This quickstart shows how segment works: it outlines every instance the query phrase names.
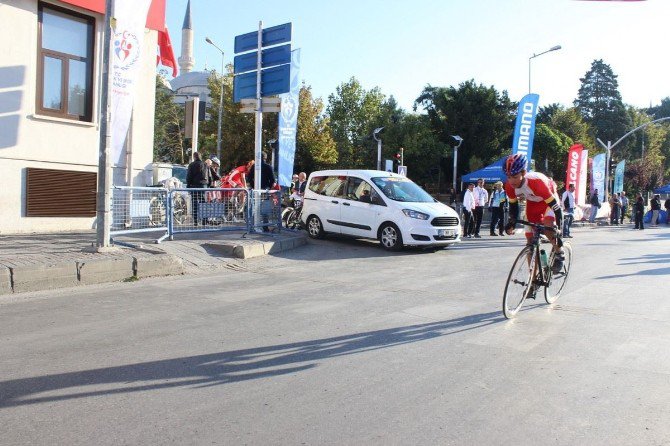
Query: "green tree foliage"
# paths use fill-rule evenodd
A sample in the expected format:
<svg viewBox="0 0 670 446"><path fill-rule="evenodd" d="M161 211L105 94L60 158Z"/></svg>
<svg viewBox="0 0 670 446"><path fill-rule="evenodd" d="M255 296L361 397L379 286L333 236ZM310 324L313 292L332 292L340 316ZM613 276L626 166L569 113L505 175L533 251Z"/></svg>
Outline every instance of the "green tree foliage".
<svg viewBox="0 0 670 446"><path fill-rule="evenodd" d="M164 81L164 75L160 74L156 76L155 90L156 89L154 128L154 144L153 155L154 161L173 163L184 163L183 131L182 127L183 121L183 108L175 104L174 105L172 92L167 87Z"/></svg>
<svg viewBox="0 0 670 446"><path fill-rule="evenodd" d="M299 108L297 132L297 142L294 172L302 171L309 172L334 166L337 162L338 151L330 130L329 119L323 115L324 105L322 99L313 97L311 87L303 84L299 93Z"/></svg>
<svg viewBox="0 0 670 446"><path fill-rule="evenodd" d="M349 81L341 84L336 89L336 93L329 95L327 110L334 139L336 143L338 154L338 166L348 168L374 168L371 146L371 134L375 127L379 126L382 105L385 99L380 90L376 88L366 91L353 76Z"/></svg>
<svg viewBox="0 0 670 446"><path fill-rule="evenodd" d="M662 99L661 104L657 106L649 108L646 113L650 114L655 119L665 118L666 117L670 117L670 97L665 97L667 98Z"/></svg>
<svg viewBox="0 0 670 446"><path fill-rule="evenodd" d="M617 77L609 65L600 60L594 60L589 71L580 79L581 83L577 98L574 103L587 123L591 126L594 141L596 137L604 141L615 141L631 129L631 124L620 94L618 90L618 84Z"/></svg>
<svg viewBox="0 0 670 446"><path fill-rule="evenodd" d="M550 124L552 118L557 111L562 110L564 107L557 103L553 103L546 106L540 106L537 114L536 121L537 124Z"/></svg>
<svg viewBox="0 0 670 446"><path fill-rule="evenodd" d="M629 137L633 142L619 151L619 145L614 150L614 157L618 159L626 159L632 162L629 170L633 177L629 177L636 186L640 187L640 190L647 190L660 185L668 168L669 153L670 127L663 123L650 125L637 131ZM633 128L653 121L653 117L644 112L630 107L629 112ZM646 172L640 172L643 167Z"/></svg>
<svg viewBox="0 0 670 446"><path fill-rule="evenodd" d="M476 84L474 80L470 80L455 87L435 87L427 85L415 102L415 108L420 107L426 111L432 130L440 142L446 145L454 142L450 135L458 134L465 140L459 150L457 173L459 177L467 172L472 166L491 163L510 150L514 123L516 105L510 100L506 91L500 93L493 87L487 87L481 84Z"/></svg>
<svg viewBox="0 0 670 446"><path fill-rule="evenodd" d="M581 143L587 148L593 145L594 143L591 137L591 131L589 125L583 119L577 108L573 107L567 109L560 107L553 112L548 124L551 128L565 135L575 143Z"/></svg>
<svg viewBox="0 0 670 446"><path fill-rule="evenodd" d="M566 169L567 157L569 147L573 144L573 140L568 136L556 129L544 124L538 124L536 127L536 132L534 140L534 149L533 154L536 161L536 169L545 172L551 172L557 182L560 182ZM547 161L548 169L545 168L545 160Z"/></svg>

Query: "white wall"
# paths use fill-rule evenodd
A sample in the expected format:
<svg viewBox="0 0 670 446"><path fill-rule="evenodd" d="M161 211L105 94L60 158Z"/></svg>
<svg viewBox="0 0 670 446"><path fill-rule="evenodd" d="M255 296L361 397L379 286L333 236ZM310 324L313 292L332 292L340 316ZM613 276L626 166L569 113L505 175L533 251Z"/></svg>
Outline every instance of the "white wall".
<svg viewBox="0 0 670 446"><path fill-rule="evenodd" d="M98 99L100 80L100 55L102 48L102 16L83 10L77 11L96 17L93 122L85 123L40 116L36 112L36 80L38 37L37 0L3 0L0 8L0 103L0 233L68 231L91 229L95 224L95 218L25 217L25 172L27 167L97 172L99 145L99 126ZM150 183L150 170L153 157L153 136L155 89L155 61L157 32L146 30L141 71L135 104L134 120L131 132L133 183L139 185ZM125 164L115 169L115 178L126 179L126 168ZM54 1L51 3L78 10L70 6Z"/></svg>

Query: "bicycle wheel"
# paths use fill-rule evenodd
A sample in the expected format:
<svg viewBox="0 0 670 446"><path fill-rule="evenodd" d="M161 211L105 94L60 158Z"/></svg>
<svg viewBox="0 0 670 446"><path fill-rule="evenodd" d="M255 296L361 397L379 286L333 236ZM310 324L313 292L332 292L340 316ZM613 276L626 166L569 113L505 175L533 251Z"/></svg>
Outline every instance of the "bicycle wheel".
<svg viewBox="0 0 670 446"><path fill-rule="evenodd" d="M571 265L572 257L572 250L571 245L567 242L563 243L564 256L565 258L562 269L557 273L549 273L551 274L548 285L545 287L544 292L545 300L548 304L552 304L559 298L567 280Z"/></svg>
<svg viewBox="0 0 670 446"><path fill-rule="evenodd" d="M184 224L188 215L188 206L186 201L183 196L179 195L175 195L173 201L173 220L178 224Z"/></svg>
<svg viewBox="0 0 670 446"><path fill-rule="evenodd" d="M531 289L537 262L534 250L535 246L525 246L517 257L510 271L504 292L503 303L503 314L508 319L513 318L520 309Z"/></svg>
<svg viewBox="0 0 670 446"><path fill-rule="evenodd" d="M283 210L281 217L281 219L283 226L283 227L288 228L292 220L293 214L294 214L294 210L292 207L288 207Z"/></svg>
<svg viewBox="0 0 670 446"><path fill-rule="evenodd" d="M166 210L165 205L162 199L158 197L153 197L150 202L149 211L149 226L159 226L165 224L166 214Z"/></svg>

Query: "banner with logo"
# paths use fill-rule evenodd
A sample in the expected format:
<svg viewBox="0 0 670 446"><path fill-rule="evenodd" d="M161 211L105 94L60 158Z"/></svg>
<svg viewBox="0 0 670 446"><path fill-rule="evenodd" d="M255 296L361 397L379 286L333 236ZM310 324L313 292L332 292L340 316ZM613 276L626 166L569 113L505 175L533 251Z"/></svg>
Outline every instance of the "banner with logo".
<svg viewBox="0 0 670 446"><path fill-rule="evenodd" d="M122 163L122 154L129 127L140 66L145 25L151 0L115 0L112 15L116 22L112 34L112 40L110 44L110 55L111 79L109 87L110 94L111 134L111 149L110 160L112 165L118 165Z"/></svg>
<svg viewBox="0 0 670 446"><path fill-rule="evenodd" d="M614 181L613 193L619 193L623 191L624 174L625 168L625 160L623 160L616 165Z"/></svg>
<svg viewBox="0 0 670 446"><path fill-rule="evenodd" d="M606 158L606 154L600 154L593 157L592 166L591 189L592 194L597 188L598 192L598 196L601 203L604 201L605 177Z"/></svg>
<svg viewBox="0 0 670 446"><path fill-rule="evenodd" d="M279 114L279 123L278 128L279 132L278 143L279 156L278 165L278 170L279 186L290 186L293 173L297 133L297 122L299 107L299 99L300 85L299 80L300 58L300 49L296 49L291 52L290 82L290 92L285 94L280 95L281 99L281 110Z"/></svg>
<svg viewBox="0 0 670 446"><path fill-rule="evenodd" d="M568 159L566 170L566 178L565 183L566 191L570 184L574 184L575 188L574 196L578 203L578 197L585 194L586 184L582 180L582 167L584 163L582 158L584 150L582 144L576 144L569 148Z"/></svg>
<svg viewBox="0 0 670 446"><path fill-rule="evenodd" d="M532 152L535 129L535 121L538 109L539 95L535 94L528 94L522 98L519 104L515 128L512 150L512 154L521 153L527 156L529 163L532 157Z"/></svg>
<svg viewBox="0 0 670 446"><path fill-rule="evenodd" d="M588 150L584 149L581 153L581 164L579 184L581 185L579 192L575 194L576 203L582 206L586 204L586 200L587 178L589 161L588 154Z"/></svg>

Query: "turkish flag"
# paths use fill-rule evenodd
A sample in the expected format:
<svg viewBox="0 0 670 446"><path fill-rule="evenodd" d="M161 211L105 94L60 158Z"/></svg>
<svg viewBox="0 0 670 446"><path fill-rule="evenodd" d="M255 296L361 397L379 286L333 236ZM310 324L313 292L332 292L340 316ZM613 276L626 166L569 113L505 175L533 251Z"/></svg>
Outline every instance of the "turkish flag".
<svg viewBox="0 0 670 446"><path fill-rule="evenodd" d="M178 73L177 62L174 53L169 34L167 27L164 27L163 30L158 32L158 45L159 53L157 56L157 65L160 64L172 68L172 76L176 77Z"/></svg>

